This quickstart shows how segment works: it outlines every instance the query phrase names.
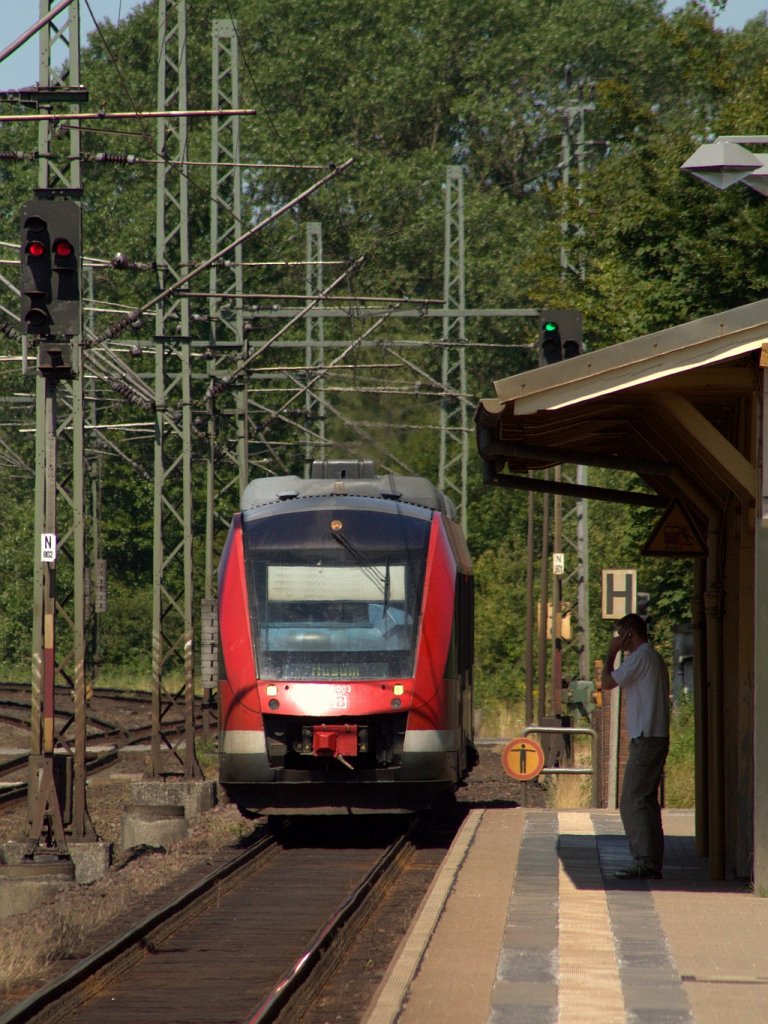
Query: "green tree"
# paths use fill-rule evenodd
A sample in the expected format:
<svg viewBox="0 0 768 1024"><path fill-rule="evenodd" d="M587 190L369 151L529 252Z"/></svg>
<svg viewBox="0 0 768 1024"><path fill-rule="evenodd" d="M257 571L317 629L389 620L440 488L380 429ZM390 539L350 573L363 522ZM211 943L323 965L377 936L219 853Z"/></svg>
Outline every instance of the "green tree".
<svg viewBox="0 0 768 1024"><path fill-rule="evenodd" d="M9 672L29 663L32 649L32 577L31 568L35 554L33 539L33 521L29 512L31 508L31 478L0 467L0 486L4 495L2 525L2 542L0 546L0 664Z"/></svg>
<svg viewBox="0 0 768 1024"><path fill-rule="evenodd" d="M443 291L443 186L446 164L464 169L468 306L517 308L573 305L583 310L587 343L597 348L763 296L768 276L764 242L768 213L760 197L735 190L717 196L678 170L699 142L719 133L761 132L768 93L768 25L762 16L738 32L718 32L711 17L718 4L692 3L668 16L660 0L476 0L468 18L464 0L382 0L373 6L346 0L188 2L189 106L210 106L212 18L236 18L241 52L241 104L258 112L243 120L244 224L254 224L316 179L327 165L354 156L354 167L246 245L246 293L257 295L304 293L303 226L321 220L327 260L365 259L343 290L349 318L334 324L335 340L351 342L369 323L354 316L362 294L439 299ZM150 119L90 127L83 132L85 249L100 262L94 271L99 308L112 301L132 309L150 300L159 288L157 270L121 272L110 265L116 252L151 266L155 253L156 125ZM394 393L407 379L402 370L376 371L387 393L373 396L370 364L394 362L385 340L417 338L426 344L408 353L422 379L441 371L440 322L390 321L379 335L381 350L350 353L344 379L328 377L333 410L327 425L331 454L375 455L381 466L437 476L439 397L424 385L426 399ZM525 496L483 488L475 465L470 483L470 537L478 575L478 660L481 691L516 698L520 693L527 503ZM152 442L121 437L103 460L104 542L114 580L111 615L135 618L135 601L148 599L152 514ZM118 26L108 24L90 38L81 66L93 110L152 110L156 105L157 4L148 1ZM468 390L472 400L491 393L491 381L534 366L535 328L523 319L468 321ZM27 486L12 489L3 521L0 635L6 648L21 633L12 609L28 585L30 567L18 565L19 541L32 515L32 493ZM591 562L634 558L650 525L647 514L592 504ZM4 150L29 154L25 161L0 161L3 239L17 238L17 210L34 185L35 129L6 126ZM264 407L258 433L266 472L302 471L301 405L273 417L267 390L253 398ZM641 570L665 629L683 613L690 566L656 560ZM564 111L583 101L588 105L584 174L564 188L561 163ZM208 257L209 168L189 167L191 259ZM122 422L148 418L111 389L104 392L102 414ZM190 125L189 158L204 163L210 155L209 124L194 120ZM246 301L253 347L269 339L276 324L251 312L255 299ZM196 439L196 537L201 537L204 449ZM0 376L0 397L31 388L13 370ZM285 352L266 349L258 365L265 372L286 364ZM206 336L206 300L194 301L197 337ZM131 336L152 351L152 316ZM94 313L97 334L116 322L118 314ZM96 152L139 158L133 163L96 162ZM19 340L0 335L0 354L17 353ZM150 378L153 364L147 353L132 364ZM127 657L114 629L113 657ZM577 272L563 271L562 254Z"/></svg>

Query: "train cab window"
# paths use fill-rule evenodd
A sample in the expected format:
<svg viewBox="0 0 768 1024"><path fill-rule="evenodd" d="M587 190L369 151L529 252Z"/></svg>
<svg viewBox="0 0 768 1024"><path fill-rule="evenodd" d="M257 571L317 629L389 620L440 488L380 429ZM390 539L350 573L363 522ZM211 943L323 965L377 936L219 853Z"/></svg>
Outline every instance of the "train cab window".
<svg viewBox="0 0 768 1024"><path fill-rule="evenodd" d="M406 678L412 673L430 523L429 519L350 509L326 509L265 516L244 522L246 572L257 666L260 677L277 680L338 680Z"/></svg>

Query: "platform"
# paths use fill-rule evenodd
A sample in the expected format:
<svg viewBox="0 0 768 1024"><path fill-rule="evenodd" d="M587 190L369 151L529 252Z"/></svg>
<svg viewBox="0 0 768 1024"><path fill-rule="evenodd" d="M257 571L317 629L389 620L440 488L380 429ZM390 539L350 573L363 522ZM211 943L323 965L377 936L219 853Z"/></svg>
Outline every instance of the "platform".
<svg viewBox="0 0 768 1024"><path fill-rule="evenodd" d="M606 1024L681 1022L700 1024L764 1024L768 1019L768 899L756 898L743 883L710 881L707 861L695 854L693 811L665 811L666 857L662 881L619 881L612 872L631 863L618 812L602 810L553 811L513 808L471 810L364 1017L365 1024Z"/></svg>

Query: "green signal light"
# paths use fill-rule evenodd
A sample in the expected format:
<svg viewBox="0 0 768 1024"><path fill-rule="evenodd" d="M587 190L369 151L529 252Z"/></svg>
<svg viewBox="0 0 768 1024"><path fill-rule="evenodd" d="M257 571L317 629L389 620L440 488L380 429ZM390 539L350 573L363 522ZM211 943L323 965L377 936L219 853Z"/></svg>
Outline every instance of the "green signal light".
<svg viewBox="0 0 768 1024"><path fill-rule="evenodd" d="M555 322L551 321L544 322L543 328L545 332L552 333L556 332L558 330L558 326Z"/></svg>

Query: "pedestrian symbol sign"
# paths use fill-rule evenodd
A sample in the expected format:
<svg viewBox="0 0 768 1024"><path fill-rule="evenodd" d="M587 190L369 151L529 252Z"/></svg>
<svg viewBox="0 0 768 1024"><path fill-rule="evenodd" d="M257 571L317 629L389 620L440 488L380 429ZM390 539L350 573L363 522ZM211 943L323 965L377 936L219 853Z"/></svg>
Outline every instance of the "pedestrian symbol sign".
<svg viewBox="0 0 768 1024"><path fill-rule="evenodd" d="M542 747L535 741L526 737L512 740L507 744L502 753L502 765L507 774L520 781L528 781L538 776L541 772L545 765L545 757Z"/></svg>

